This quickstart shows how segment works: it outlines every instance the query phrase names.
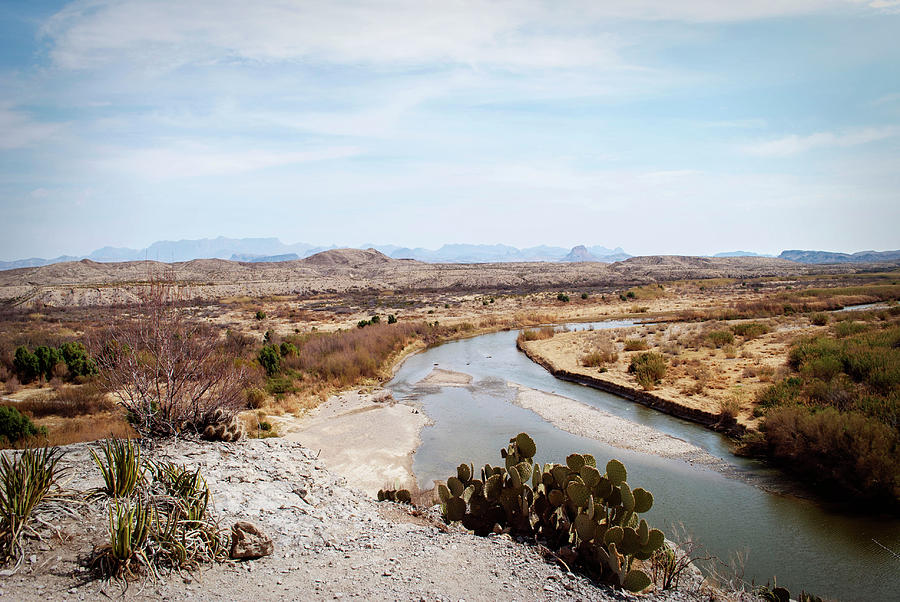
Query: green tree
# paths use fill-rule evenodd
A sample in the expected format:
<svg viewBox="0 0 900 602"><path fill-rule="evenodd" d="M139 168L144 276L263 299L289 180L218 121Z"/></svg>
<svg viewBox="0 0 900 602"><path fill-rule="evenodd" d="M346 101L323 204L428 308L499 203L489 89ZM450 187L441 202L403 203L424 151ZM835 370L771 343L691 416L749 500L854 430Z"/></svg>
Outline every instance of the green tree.
<svg viewBox="0 0 900 602"><path fill-rule="evenodd" d="M32 353L24 346L21 346L16 349L13 364L16 372L23 383L28 383L36 379L40 372L40 362L36 355Z"/></svg>
<svg viewBox="0 0 900 602"><path fill-rule="evenodd" d="M37 358L39 363L39 372L49 381L53 376L53 370L56 365L62 361L62 356L57 348L46 346L40 346L35 349L34 354Z"/></svg>
<svg viewBox="0 0 900 602"><path fill-rule="evenodd" d="M281 356L279 348L274 345L265 345L259 352L257 358L260 364L265 370L268 376L275 376L281 369Z"/></svg>
<svg viewBox="0 0 900 602"><path fill-rule="evenodd" d="M81 377L93 375L97 373L97 368L94 362L90 358L84 345L79 342L67 342L60 346L59 350L63 361L64 361L71 377Z"/></svg>

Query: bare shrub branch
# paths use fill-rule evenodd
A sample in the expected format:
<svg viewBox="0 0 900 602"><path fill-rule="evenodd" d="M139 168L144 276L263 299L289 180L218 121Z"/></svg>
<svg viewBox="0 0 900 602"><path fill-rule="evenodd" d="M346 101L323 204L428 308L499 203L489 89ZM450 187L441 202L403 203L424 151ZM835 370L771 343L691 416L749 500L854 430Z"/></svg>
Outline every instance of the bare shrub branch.
<svg viewBox="0 0 900 602"><path fill-rule="evenodd" d="M247 377L244 367L226 352L226 342L215 329L192 318L184 304L180 290L172 275L168 274L163 279L152 279L131 316L112 315L109 326L89 335L89 346L101 373L100 386L115 396L128 413L135 429L143 435L162 436L176 435L186 430L201 431L208 424L229 421L246 403L242 393Z"/></svg>

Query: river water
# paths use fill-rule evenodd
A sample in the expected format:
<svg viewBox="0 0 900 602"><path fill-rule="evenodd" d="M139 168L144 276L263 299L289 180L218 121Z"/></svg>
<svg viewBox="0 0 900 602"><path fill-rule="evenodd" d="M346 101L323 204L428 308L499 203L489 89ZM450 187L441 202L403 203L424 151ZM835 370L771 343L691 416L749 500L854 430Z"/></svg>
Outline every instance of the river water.
<svg viewBox="0 0 900 602"><path fill-rule="evenodd" d="M413 469L420 486L428 489L434 479L447 479L462 461L477 466L502 464L499 451L515 433L528 432L538 445L537 462L563 462L570 452L594 453L600 467L612 456L625 462L631 487L641 486L653 492L655 502L646 519L669 534L680 523L713 555L726 564L737 554L743 555L744 581L766 584L774 578L796 596L801 588L824 597L845 600L897 600L900 595L900 559L880 545L900 553L900 520L892 517L854 516L809 500L767 492L745 482L679 461L619 449L560 430L534 413L510 403L515 394L510 382L572 398L685 440L748 471L778 480L779 476L756 462L732 456L728 440L709 429L656 411L605 392L557 379L515 348L516 330L485 335L439 345L407 359L387 386L398 400L418 401L434 424L422 430L422 443L414 457ZM471 387L423 387L416 384L436 367L472 375ZM569 326L608 328L630 325L628 321Z"/></svg>

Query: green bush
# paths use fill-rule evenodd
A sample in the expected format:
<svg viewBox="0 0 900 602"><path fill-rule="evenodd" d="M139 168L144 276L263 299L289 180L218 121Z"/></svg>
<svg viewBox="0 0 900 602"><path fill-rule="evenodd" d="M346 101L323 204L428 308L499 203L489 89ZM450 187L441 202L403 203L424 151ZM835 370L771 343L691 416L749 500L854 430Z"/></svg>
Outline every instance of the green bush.
<svg viewBox="0 0 900 602"><path fill-rule="evenodd" d="M741 336L747 339L753 339L768 333L771 332L771 328L766 324L759 322L744 322L746 323L736 324L730 327L732 331L736 336Z"/></svg>
<svg viewBox="0 0 900 602"><path fill-rule="evenodd" d="M730 331L723 330L719 331L713 331L707 334L707 338L711 344L718 348L720 348L726 345L730 345L734 343L734 334Z"/></svg>
<svg viewBox="0 0 900 602"><path fill-rule="evenodd" d="M648 344L644 339L636 338L627 338L624 343L624 351L640 351L648 349Z"/></svg>
<svg viewBox="0 0 900 602"><path fill-rule="evenodd" d="M255 319L260 321L265 320L267 316L265 312L261 310L257 310L255 315Z"/></svg>
<svg viewBox="0 0 900 602"><path fill-rule="evenodd" d="M664 378L667 370L667 366L665 358L660 354L653 352L645 352L633 356L628 368L628 372L634 374L637 381L645 390L650 390Z"/></svg>
<svg viewBox="0 0 900 602"><path fill-rule="evenodd" d="M397 323L397 319L394 314L389 314L388 316L387 323L389 324L393 324Z"/></svg>
<svg viewBox="0 0 900 602"><path fill-rule="evenodd" d="M6 406L0 406L0 442L13 444L23 439L37 435L40 431L33 423L31 419L20 412L14 407Z"/></svg>
<svg viewBox="0 0 900 602"><path fill-rule="evenodd" d="M582 294L581 292L581 299L585 300L588 299L589 296L587 292L583 292Z"/></svg>
<svg viewBox="0 0 900 602"><path fill-rule="evenodd" d="M281 354L279 349L274 345L265 345L259 352L257 356L257 360L264 369L270 378L280 372L281 368Z"/></svg>
<svg viewBox="0 0 900 602"><path fill-rule="evenodd" d="M568 295L563 293L559 293L557 296L557 300L558 300L565 303L569 302L570 300Z"/></svg>
<svg viewBox="0 0 900 602"><path fill-rule="evenodd" d="M370 324L374 325L375 324L379 324L381 320L379 316L378 315L374 315L369 319Z"/></svg>
<svg viewBox="0 0 900 602"><path fill-rule="evenodd" d="M810 315L810 322L814 325L819 326L823 326L829 323L830 317L827 313L823 312L817 312Z"/></svg>
<svg viewBox="0 0 900 602"><path fill-rule="evenodd" d="M285 341L281 343L280 348L280 354L282 357L295 356L298 354L298 349L293 343Z"/></svg>

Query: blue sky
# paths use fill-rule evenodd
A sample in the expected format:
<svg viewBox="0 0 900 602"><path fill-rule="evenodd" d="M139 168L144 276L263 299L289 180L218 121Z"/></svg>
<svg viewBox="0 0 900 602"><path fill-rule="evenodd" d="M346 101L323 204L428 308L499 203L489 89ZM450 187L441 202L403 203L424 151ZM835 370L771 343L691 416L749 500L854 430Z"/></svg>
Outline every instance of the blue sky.
<svg viewBox="0 0 900 602"><path fill-rule="evenodd" d="M92 1L77 2L0 2L0 201L6 226L0 239L0 259L85 253L105 245L140 248L160 239L263 236L322 244L390 243L433 248L448 242L621 246L633 254L702 254L736 249L775 253L789 247L847 251L900 248L900 2L883 0L689 0L461 2L372 2Z"/></svg>

